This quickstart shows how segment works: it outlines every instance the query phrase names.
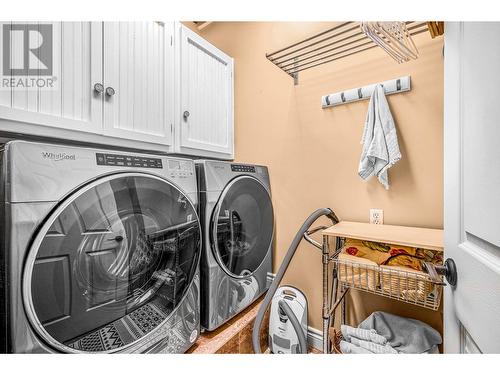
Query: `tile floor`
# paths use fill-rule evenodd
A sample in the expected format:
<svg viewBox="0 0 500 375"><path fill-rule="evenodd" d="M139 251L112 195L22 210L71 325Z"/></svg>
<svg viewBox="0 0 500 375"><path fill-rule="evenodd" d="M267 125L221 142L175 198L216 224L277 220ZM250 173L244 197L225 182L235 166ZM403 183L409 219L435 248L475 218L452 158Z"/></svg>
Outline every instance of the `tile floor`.
<svg viewBox="0 0 500 375"><path fill-rule="evenodd" d="M193 346L188 351L188 353L199 354L253 354L252 333L254 322L263 297L242 312L216 330L211 332L204 332ZM262 352L269 353L267 345L267 340L269 317L269 311L265 317L260 335L261 347ZM320 350L310 347L309 354L322 354Z"/></svg>

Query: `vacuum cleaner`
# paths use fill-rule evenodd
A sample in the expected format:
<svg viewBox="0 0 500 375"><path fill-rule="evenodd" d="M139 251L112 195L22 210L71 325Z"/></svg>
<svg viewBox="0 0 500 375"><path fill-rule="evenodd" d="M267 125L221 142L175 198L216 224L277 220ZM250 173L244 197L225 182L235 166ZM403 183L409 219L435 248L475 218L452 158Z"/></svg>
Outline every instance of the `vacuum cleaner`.
<svg viewBox="0 0 500 375"><path fill-rule="evenodd" d="M295 288L287 286L279 287L285 273L295 253L302 238L304 237L315 246L321 248L319 244L307 236L327 227L320 227L310 230L310 226L321 216L327 216L335 226L339 220L331 208L323 208L315 211L307 218L295 236L258 311L254 324L252 334L253 351L259 355L261 352L260 337L259 333L263 322L264 316L268 308L272 304L270 316L269 335L268 340L270 349L272 353L306 354L308 349L307 344L307 301L302 292Z"/></svg>
<svg viewBox="0 0 500 375"><path fill-rule="evenodd" d="M268 340L271 353L282 354L294 354L301 353L307 342L307 300L304 294L298 289L291 286L283 286L278 288L272 299L269 322L269 331Z"/></svg>

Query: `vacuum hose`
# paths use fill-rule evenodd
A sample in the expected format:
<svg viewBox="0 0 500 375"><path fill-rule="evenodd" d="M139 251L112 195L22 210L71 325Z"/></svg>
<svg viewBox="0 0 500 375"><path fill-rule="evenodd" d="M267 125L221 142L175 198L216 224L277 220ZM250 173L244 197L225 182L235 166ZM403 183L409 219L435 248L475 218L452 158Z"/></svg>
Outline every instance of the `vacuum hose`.
<svg viewBox="0 0 500 375"><path fill-rule="evenodd" d="M253 328L252 337L253 348L254 352L258 354L262 353L260 346L260 330L263 322L264 316L269 306L276 291L279 286L288 267L304 234L317 219L322 216L327 216L335 225L339 222L338 218L330 208L321 208L312 213L305 221L295 236L278 270L260 307L255 320ZM298 333L303 331L294 326L300 341L300 333ZM307 345L301 345L301 351L307 351ZM296 318L293 312L289 315L293 326L292 314Z"/></svg>
<svg viewBox="0 0 500 375"><path fill-rule="evenodd" d="M290 307L284 300L279 300L278 305L289 319L294 329L297 334L299 342L299 354L307 354L307 340L301 325L296 316Z"/></svg>

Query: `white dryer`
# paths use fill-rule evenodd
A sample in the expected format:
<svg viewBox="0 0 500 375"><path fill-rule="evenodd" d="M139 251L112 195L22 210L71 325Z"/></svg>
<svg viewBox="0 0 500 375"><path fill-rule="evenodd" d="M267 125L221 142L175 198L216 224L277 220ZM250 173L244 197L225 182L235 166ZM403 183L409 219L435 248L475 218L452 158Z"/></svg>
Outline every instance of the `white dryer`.
<svg viewBox="0 0 500 375"><path fill-rule="evenodd" d="M203 249L201 261L201 326L210 331L214 330L248 306L268 289L271 281L273 251L274 247L274 220L268 169L264 166L241 164L211 160L201 160L196 162L200 195L200 214L203 232Z"/></svg>
<svg viewBox="0 0 500 375"><path fill-rule="evenodd" d="M4 144L1 154L1 212L0 289L1 351L16 353L61 352L163 352L180 353L189 348L199 335L199 261L201 249L201 231L197 211L198 200L194 162L187 159L19 141Z"/></svg>

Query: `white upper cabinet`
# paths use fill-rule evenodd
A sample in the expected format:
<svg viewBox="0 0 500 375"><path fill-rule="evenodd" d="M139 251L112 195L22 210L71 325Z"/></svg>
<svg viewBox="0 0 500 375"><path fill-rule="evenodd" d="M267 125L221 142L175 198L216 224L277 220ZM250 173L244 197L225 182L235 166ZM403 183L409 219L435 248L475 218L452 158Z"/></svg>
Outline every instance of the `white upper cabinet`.
<svg viewBox="0 0 500 375"><path fill-rule="evenodd" d="M227 159L233 159L233 135L234 131L233 116L233 59L184 26L180 26L180 81L179 88L180 92L177 121L177 152L195 155L217 157Z"/></svg>
<svg viewBox="0 0 500 375"><path fill-rule="evenodd" d="M173 37L174 23L146 22L104 22L104 134L124 138L129 138L166 145L172 145L174 81L174 58Z"/></svg>
<svg viewBox="0 0 500 375"><path fill-rule="evenodd" d="M25 34L31 49L42 44L43 32L39 32L43 26L35 22L2 22L0 29L0 38L2 58L2 80L11 78L22 81L15 87L7 88L3 86L0 89L0 118L4 120L0 126L1 130L18 131L22 127L19 122L92 132L99 132L102 126L102 106L100 97L93 90L94 84L102 82L102 22L50 22L52 38L52 55L47 62L43 57L39 59L26 52ZM54 129L32 128L32 134L49 136L57 134ZM51 67L52 88L43 85L50 85L47 74L36 74L36 69L45 69ZM44 84L35 85L35 87L28 87L31 81L24 81L25 76L29 79L43 79ZM11 56L7 56L9 67L12 71L12 76L5 74L5 54L8 49ZM6 38L10 44L10 49L4 48L3 42ZM35 70L35 75L32 71L26 76L26 69ZM48 25L45 21L42 25Z"/></svg>
<svg viewBox="0 0 500 375"><path fill-rule="evenodd" d="M163 152L173 152L203 157L233 159L233 59L179 23L170 22L2 22L0 28L0 137L15 133ZM6 81L16 83L5 86ZM39 81L45 85L33 85Z"/></svg>

